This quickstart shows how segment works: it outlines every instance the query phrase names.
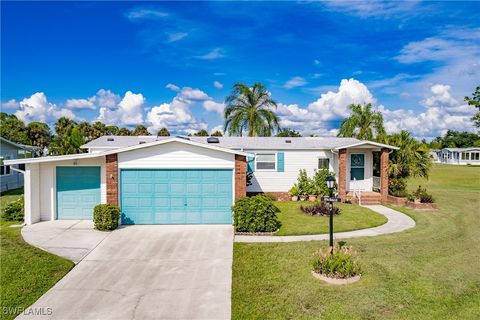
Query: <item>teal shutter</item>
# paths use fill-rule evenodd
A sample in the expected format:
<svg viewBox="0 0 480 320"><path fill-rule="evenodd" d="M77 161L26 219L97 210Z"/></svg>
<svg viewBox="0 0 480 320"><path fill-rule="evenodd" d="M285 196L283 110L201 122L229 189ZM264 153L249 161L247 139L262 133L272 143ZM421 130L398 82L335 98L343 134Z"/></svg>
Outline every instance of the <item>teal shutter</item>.
<svg viewBox="0 0 480 320"><path fill-rule="evenodd" d="M278 152L277 155L277 172L284 172L284 152Z"/></svg>
<svg viewBox="0 0 480 320"><path fill-rule="evenodd" d="M254 157L252 157L248 156L247 159L247 172L254 172Z"/></svg>

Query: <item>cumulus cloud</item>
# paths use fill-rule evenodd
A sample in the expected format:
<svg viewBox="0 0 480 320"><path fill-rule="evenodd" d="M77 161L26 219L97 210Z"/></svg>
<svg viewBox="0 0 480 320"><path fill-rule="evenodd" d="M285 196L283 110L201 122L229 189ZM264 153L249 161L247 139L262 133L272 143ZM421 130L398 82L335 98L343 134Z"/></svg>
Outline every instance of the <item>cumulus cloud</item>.
<svg viewBox="0 0 480 320"><path fill-rule="evenodd" d="M306 85L308 83L303 77L295 76L286 82L284 85L285 88L289 89Z"/></svg>
<svg viewBox="0 0 480 320"><path fill-rule="evenodd" d="M17 109L19 106L19 104L15 99L11 99L6 102L2 102L1 105L1 109Z"/></svg>
<svg viewBox="0 0 480 320"><path fill-rule="evenodd" d="M142 94L135 94L131 91L127 91L124 96L122 100L116 106L112 107L104 106L100 108L98 120L110 124L132 126L143 123L143 106L145 102L145 99Z"/></svg>
<svg viewBox="0 0 480 320"><path fill-rule="evenodd" d="M68 99L66 103L66 107L70 109L95 109L96 107L93 100L91 98L89 99Z"/></svg>
<svg viewBox="0 0 480 320"><path fill-rule="evenodd" d="M215 88L222 89L224 86L221 82L217 81L213 81L215 82L213 84Z"/></svg>
<svg viewBox="0 0 480 320"><path fill-rule="evenodd" d="M14 114L21 120L27 123L35 121L50 123L63 116L76 120L80 119L70 110L65 108L59 107L52 103L48 102L47 96L42 92L37 92L30 97L22 100L19 104L19 108Z"/></svg>

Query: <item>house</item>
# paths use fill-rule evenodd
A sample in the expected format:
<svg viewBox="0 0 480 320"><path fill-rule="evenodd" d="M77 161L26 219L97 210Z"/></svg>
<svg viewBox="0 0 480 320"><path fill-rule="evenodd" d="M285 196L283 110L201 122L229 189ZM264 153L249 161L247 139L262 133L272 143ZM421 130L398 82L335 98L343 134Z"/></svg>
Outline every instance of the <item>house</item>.
<svg viewBox="0 0 480 320"><path fill-rule="evenodd" d="M0 160L2 163L0 163L0 191L3 192L12 189L18 188L23 186L23 176L21 172L14 170L9 166L2 164L4 160L9 160L21 158L33 157L34 153L40 149L38 147L20 144L11 141L5 138L0 137Z"/></svg>
<svg viewBox="0 0 480 320"><path fill-rule="evenodd" d="M444 148L440 150L432 150L431 152L436 154L433 156L437 163L449 164L462 165L480 165L480 147L472 147L468 148Z"/></svg>
<svg viewBox="0 0 480 320"><path fill-rule="evenodd" d="M119 205L122 213L121 224L195 224L232 223L231 206L238 197L261 192L270 193L281 198L287 196L289 190L297 180L299 169L306 169L310 177L318 168L327 168L336 173L339 195L343 199L354 194L371 193L375 189L379 189L378 201L386 199L388 192L387 168L389 153L397 147L369 141L363 141L351 138L290 138L268 137L182 137L125 136L103 136L84 145L87 153L70 155L6 161L8 165L25 164L25 222L29 224L44 220L65 219L92 219L92 209L96 204L105 203ZM374 152L379 154L379 176L373 176ZM251 185L247 186L248 171L252 173Z"/></svg>

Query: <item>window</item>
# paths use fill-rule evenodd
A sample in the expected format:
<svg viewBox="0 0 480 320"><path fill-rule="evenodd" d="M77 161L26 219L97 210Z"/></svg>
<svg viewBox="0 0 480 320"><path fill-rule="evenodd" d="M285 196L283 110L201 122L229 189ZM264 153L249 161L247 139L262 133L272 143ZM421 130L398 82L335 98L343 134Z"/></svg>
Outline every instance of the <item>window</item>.
<svg viewBox="0 0 480 320"><path fill-rule="evenodd" d="M351 166L350 177L351 180L364 180L364 175L365 155L363 154L351 154L351 158L350 165Z"/></svg>
<svg viewBox="0 0 480 320"><path fill-rule="evenodd" d="M273 154L257 154L256 157L256 170L276 170L276 156L273 152Z"/></svg>
<svg viewBox="0 0 480 320"><path fill-rule="evenodd" d="M478 152L475 152L471 153L471 160L480 160L480 153Z"/></svg>
<svg viewBox="0 0 480 320"><path fill-rule="evenodd" d="M11 172L10 166L4 165L2 166L0 166L0 175L9 175ZM10 158L10 156L5 156L1 158L4 160L9 160Z"/></svg>
<svg viewBox="0 0 480 320"><path fill-rule="evenodd" d="M318 161L318 169L327 169L328 171L329 167L329 159L327 158L319 158Z"/></svg>
<svg viewBox="0 0 480 320"><path fill-rule="evenodd" d="M19 170L25 171L25 164L19 164L18 167Z"/></svg>

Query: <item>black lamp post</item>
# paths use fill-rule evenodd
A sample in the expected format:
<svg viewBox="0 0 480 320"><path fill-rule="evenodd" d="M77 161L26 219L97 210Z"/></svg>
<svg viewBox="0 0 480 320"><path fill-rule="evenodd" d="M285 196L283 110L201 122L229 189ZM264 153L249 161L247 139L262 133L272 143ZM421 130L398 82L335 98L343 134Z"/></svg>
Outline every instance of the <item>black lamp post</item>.
<svg viewBox="0 0 480 320"><path fill-rule="evenodd" d="M326 180L326 183L329 190L329 198L330 208L329 227L330 253L333 254L334 245L333 236L333 203L334 199L333 198L333 194L335 183L335 178L332 176L328 176Z"/></svg>

